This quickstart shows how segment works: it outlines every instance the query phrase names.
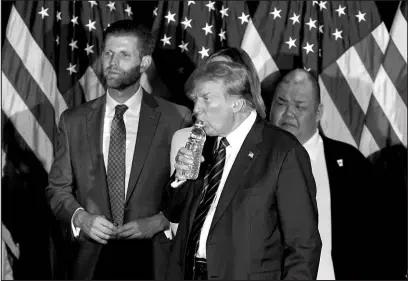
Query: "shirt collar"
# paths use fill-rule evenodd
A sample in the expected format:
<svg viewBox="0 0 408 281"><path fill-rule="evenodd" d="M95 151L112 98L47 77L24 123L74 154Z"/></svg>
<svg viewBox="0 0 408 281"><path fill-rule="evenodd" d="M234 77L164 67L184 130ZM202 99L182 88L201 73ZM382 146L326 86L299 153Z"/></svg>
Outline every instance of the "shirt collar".
<svg viewBox="0 0 408 281"><path fill-rule="evenodd" d="M319 146L322 141L321 136L320 138L319 132L320 131L316 130L315 134L307 141L303 144L303 146L306 150L308 152L309 156L312 161L315 161L317 157L318 151Z"/></svg>
<svg viewBox="0 0 408 281"><path fill-rule="evenodd" d="M140 85L139 87L135 94L128 99L124 104L128 107L128 111L134 114L138 114L140 110L140 107L143 94L142 88ZM109 91L107 91L106 100L106 115L109 115L114 114L115 108L119 103L112 98L109 93Z"/></svg>
<svg viewBox="0 0 408 281"><path fill-rule="evenodd" d="M246 137L256 120L257 114L255 110L253 110L250 114L236 129L226 136L226 138L230 146L234 148L240 148ZM219 143L222 137L218 137L218 143Z"/></svg>

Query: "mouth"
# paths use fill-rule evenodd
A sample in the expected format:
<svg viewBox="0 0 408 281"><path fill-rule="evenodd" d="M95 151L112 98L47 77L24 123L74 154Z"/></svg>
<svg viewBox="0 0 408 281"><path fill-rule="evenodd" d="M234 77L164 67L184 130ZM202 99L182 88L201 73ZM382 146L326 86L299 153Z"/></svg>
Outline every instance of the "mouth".
<svg viewBox="0 0 408 281"><path fill-rule="evenodd" d="M283 127L288 127L297 128L297 125L293 123L289 122L285 122L287 121L283 122L280 122L280 126Z"/></svg>

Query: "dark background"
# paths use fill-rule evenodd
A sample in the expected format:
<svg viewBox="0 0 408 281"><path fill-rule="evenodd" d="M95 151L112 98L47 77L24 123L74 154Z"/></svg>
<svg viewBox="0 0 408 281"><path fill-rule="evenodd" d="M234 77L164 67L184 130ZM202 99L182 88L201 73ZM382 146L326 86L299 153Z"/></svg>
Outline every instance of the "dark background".
<svg viewBox="0 0 408 281"><path fill-rule="evenodd" d="M12 134L7 134L8 130L3 124L4 118L2 118L2 141L13 145L8 150L9 154L16 151L11 159L24 160L7 165L2 175L1 195L2 211L2 220L12 233L13 237L20 241L20 249L25 249L21 253L20 260L14 264L14 279L63 279L62 268L56 268L55 259L50 258L53 251L48 226L50 219L44 196L44 187L47 183L47 175L40 171L41 165L33 153L22 154L18 152L18 142L14 140ZM386 255L389 264L383 264L388 272L379 279L405 279L407 264L407 241L406 226L402 223L407 221L406 215L407 211L406 206L407 195L406 191L407 173L407 150L403 147L389 147L376 156L374 168L379 173L385 173L380 183L384 188L384 202L390 203L378 207L382 209L390 209L390 215L388 221L378 221L378 229L386 229L391 237L383 238L395 252L391 255ZM151 28L154 19L152 12L158 1L128 1L132 9L134 20L142 23ZM390 30L399 1L376 1L380 15L386 26ZM16 1L1 1L2 47L4 41L7 24L12 5ZM254 13L260 1L248 1L251 17ZM39 167L38 171L25 172L24 162L30 163L29 167ZM61 242L54 239L59 236L55 234L53 243L57 244ZM384 259L383 253L379 253L379 258ZM52 275L52 267L56 270ZM380 269L373 268L373 272ZM26 211L31 209L31 213Z"/></svg>

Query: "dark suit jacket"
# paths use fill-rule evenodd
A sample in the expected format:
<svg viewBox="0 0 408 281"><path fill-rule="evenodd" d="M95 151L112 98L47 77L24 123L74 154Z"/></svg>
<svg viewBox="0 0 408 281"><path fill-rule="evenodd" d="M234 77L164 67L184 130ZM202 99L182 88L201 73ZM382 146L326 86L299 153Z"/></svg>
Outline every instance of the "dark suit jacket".
<svg viewBox="0 0 408 281"><path fill-rule="evenodd" d="M335 275L336 279L344 280L351 279L357 280L368 279L378 279L381 266L378 262L381 258L378 246L382 238L378 234L381 227L381 222L377 213L381 208L379 202L376 177L372 172L371 164L358 149L348 144L322 136L330 187L332 226L332 256Z"/></svg>
<svg viewBox="0 0 408 281"><path fill-rule="evenodd" d="M103 158L102 145L103 123L106 99L105 95L78 107L67 110L61 115L55 157L49 176L49 185L46 189L46 196L53 212L58 220L62 221L66 232L72 233L70 223L73 214L77 208L82 207L89 213L104 215L108 220L112 219L109 200L105 167ZM135 149L125 204L124 224L138 218L156 215L160 210L163 189L168 179L168 172L170 168L169 158L171 139L175 131L191 124L191 112L186 108L152 96L144 91L142 100L138 130ZM73 279L88 279L92 277L102 245L97 243L89 238L81 231L77 244L72 275ZM161 231L153 239L152 246L154 250L156 278L162 279L165 270L167 257L164 250L170 242ZM129 253L122 253L126 255L144 255L136 249L129 249Z"/></svg>
<svg viewBox="0 0 408 281"><path fill-rule="evenodd" d="M274 126L266 124L262 119L258 118L246 138L235 160L224 187L213 218L206 245L207 262L209 279L312 279L316 277L320 255L321 243L318 227L318 220L316 200L316 189L308 154L294 136ZM166 214L171 221L180 223L173 244L168 279L184 279L186 243L198 203L198 196L201 191L205 168L208 164L207 160L202 163L198 180L189 181L177 188L168 187ZM210 153L214 142L206 141L203 154L206 159L211 159Z"/></svg>

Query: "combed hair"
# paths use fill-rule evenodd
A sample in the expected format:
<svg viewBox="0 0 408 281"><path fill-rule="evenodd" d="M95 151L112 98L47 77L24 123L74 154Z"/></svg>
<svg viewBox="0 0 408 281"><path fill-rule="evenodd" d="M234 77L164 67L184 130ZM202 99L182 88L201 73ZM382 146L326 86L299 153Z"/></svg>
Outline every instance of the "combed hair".
<svg viewBox="0 0 408 281"><path fill-rule="evenodd" d="M252 93L250 83L249 74L245 66L239 63L223 61L214 61L202 65L195 70L190 77L191 85L190 89L186 92L188 97L193 100L195 99L195 94L193 91L197 83L202 82L214 81L217 82L222 82L227 90L227 94L230 96L237 96L244 99L246 102L246 107L253 109L256 109L254 101L254 93Z"/></svg>
<svg viewBox="0 0 408 281"><path fill-rule="evenodd" d="M152 33L143 25L139 24L132 20L121 20L113 23L108 27L107 27L103 33L102 49L104 47L108 36L123 36L132 35L138 38L141 57L148 55L152 55L154 48L154 39Z"/></svg>

